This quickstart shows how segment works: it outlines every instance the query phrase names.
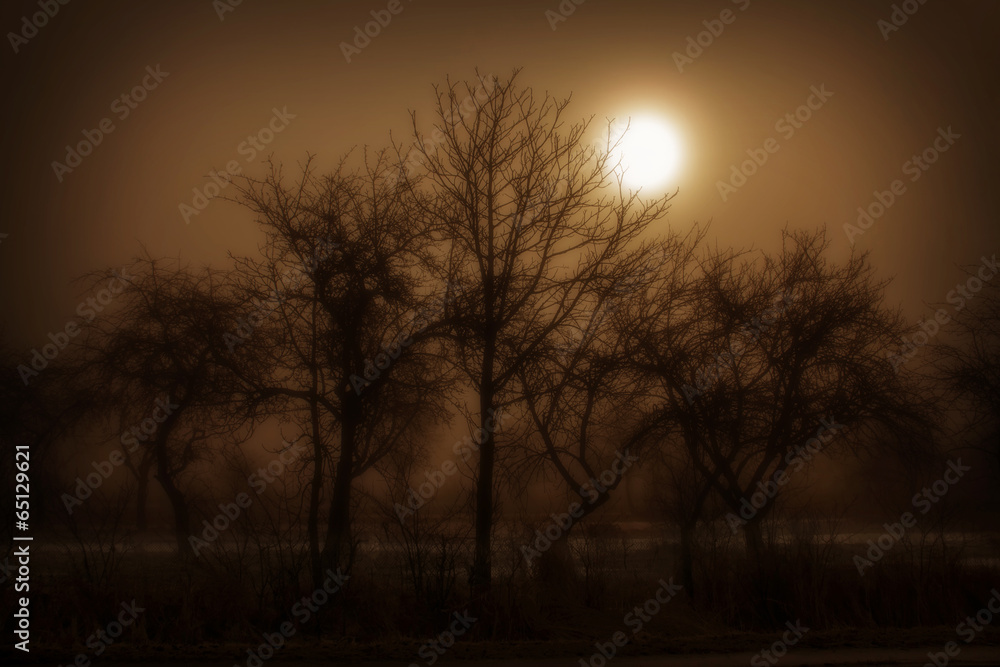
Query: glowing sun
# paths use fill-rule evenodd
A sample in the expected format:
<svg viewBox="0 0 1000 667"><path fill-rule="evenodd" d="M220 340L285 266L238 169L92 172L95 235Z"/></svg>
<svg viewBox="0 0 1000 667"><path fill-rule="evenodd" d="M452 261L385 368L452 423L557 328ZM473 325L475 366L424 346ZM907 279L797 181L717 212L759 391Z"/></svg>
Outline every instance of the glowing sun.
<svg viewBox="0 0 1000 667"><path fill-rule="evenodd" d="M666 186L671 179L676 176L681 163L682 149L679 133L666 120L653 116L632 117L629 123L622 123L612 131L612 144L617 143L617 147L612 153L612 164L616 164L626 186L636 189L640 188L651 189Z"/></svg>

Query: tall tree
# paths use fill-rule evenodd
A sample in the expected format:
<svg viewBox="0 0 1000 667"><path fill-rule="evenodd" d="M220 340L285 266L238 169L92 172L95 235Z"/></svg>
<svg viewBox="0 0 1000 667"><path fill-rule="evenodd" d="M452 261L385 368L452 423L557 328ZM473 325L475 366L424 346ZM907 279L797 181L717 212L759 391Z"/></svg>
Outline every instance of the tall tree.
<svg viewBox="0 0 1000 667"><path fill-rule="evenodd" d="M448 83L436 91L433 145L420 138L416 114L412 124L426 173L417 184L428 195L423 210L444 242L446 276L468 288L461 296L453 330L458 349L457 364L477 395L479 427L489 436L480 444L475 494L475 555L469 579L477 599L484 602L491 588L491 550L497 487L498 438L488 430L491 417L497 409L513 402L518 374L548 346L556 345L556 332L584 311L589 286L609 272L652 222L660 220L668 207L669 196L646 202L623 192L614 174L610 145L601 149L589 143L590 120L566 124L568 102L519 85L516 71L505 80L494 80L484 90L476 83ZM475 100L475 113L457 113L465 100Z"/></svg>

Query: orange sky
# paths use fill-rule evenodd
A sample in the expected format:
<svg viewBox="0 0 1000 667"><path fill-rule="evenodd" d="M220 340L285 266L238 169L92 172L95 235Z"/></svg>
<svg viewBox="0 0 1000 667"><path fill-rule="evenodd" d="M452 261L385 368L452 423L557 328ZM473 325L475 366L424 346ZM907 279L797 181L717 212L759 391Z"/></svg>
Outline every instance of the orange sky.
<svg viewBox="0 0 1000 667"><path fill-rule="evenodd" d="M896 283L892 295L915 320L924 301L942 301L961 275L955 264L974 264L1000 250L994 183L998 174L997 3L929 0L885 39L877 23L893 14L892 2L793 3L771 0L688 2L587 0L553 29L546 11L559 9L558 0L502 3L402 0L399 13L348 63L340 46L390 2L326 2L245 0L221 19L212 1L68 3L15 52L8 36L0 49L5 87L3 142L5 187L0 222L0 283L4 326L17 348L29 350L72 317L81 293L71 278L98 267L124 264L143 244L155 255L179 255L197 262L221 263L227 251L252 252L258 239L249 213L217 199L187 225L177 207L210 181L204 175L234 159L249 173L262 173L262 153L240 144L269 124L276 108L294 116L264 149L291 165L313 151L327 165L355 144L385 145L390 129L400 141L407 136L408 109L429 113L432 83L483 73L504 74L521 65L523 82L562 96L573 93L572 117L659 113L670 119L684 135L685 155L668 224L679 227L712 220L715 237L724 244L773 246L779 228L829 226L836 253L844 257L851 247L841 227L899 178L907 190L857 242ZM742 187L722 201L717 183L771 137L781 146ZM51 165L106 118L115 129L60 182ZM902 169L948 126L961 136L914 182ZM790 137L775 129L778 120L807 101L814 85L833 93ZM674 56L726 10L732 19L681 72ZM22 32L22 17L40 11L37 2L6 2L0 11L3 33ZM126 116L118 99L158 66L166 74Z"/></svg>

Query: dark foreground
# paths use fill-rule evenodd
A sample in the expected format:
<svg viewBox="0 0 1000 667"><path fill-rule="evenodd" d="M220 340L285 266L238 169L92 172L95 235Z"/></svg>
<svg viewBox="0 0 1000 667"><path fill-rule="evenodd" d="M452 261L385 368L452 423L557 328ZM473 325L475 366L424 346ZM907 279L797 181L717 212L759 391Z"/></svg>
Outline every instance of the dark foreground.
<svg viewBox="0 0 1000 667"><path fill-rule="evenodd" d="M846 649L824 650L807 649L791 652L774 664L786 667L821 665L827 666L846 665L864 666L889 665L900 667L922 667L926 664L934 664L929 661L928 651L937 652L940 646L926 649ZM614 667L733 667L747 665L771 665L758 656L754 661L754 654L740 653L736 654L643 656L623 657L613 660ZM580 659L566 658L529 659L517 658L449 661L445 658L440 664L457 667L552 667L581 665ZM1000 665L1000 647L991 646L979 647L974 646L963 649L960 654L937 667ZM183 665L187 667L231 667L233 661L185 662L152 658L144 661L112 662L117 667L136 667L153 664L168 665ZM290 660L274 659L264 664L273 665L295 665L299 667L319 667L323 665L348 665L360 663L323 660ZM367 667L400 667L401 662L360 662ZM16 663L11 664L59 665L64 663L54 662ZM411 665L427 665L425 661L418 659Z"/></svg>
<svg viewBox="0 0 1000 667"><path fill-rule="evenodd" d="M1000 646L963 646L957 656L949 658L943 655L941 645L916 648L791 648L782 658L767 660L760 653L747 651L715 653L703 652L680 654L618 656L609 661L587 657L515 657L489 658L491 652L488 644L480 644L484 657L473 659L462 657L451 660L447 654L434 663L454 667L586 667L611 667L733 667L747 665L758 667L777 665L784 667L822 665L826 666L853 665L859 666L890 665L900 667L955 667L963 665L1000 665ZM182 665L186 667L231 667L247 666L247 660L236 661L232 658L223 658L217 653L210 659L199 659L193 654L179 651L175 654L161 647L144 656L124 654L110 655L96 661L115 667L138 667L142 665ZM366 667L422 667L431 663L415 654L408 660L371 660L361 656L309 657L299 651L261 662L253 661L248 667L295 665L299 667L318 667L322 665L362 665ZM12 655L4 650L0 663L7 665L67 666L73 664L73 655L60 660L37 656ZM509 653L511 645L496 646L498 653Z"/></svg>

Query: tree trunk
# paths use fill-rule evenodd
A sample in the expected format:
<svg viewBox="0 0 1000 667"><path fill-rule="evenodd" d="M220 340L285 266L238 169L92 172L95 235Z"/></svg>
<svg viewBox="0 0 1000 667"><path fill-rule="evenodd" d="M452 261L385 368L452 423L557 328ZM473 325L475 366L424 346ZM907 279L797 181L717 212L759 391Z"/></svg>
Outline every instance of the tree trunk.
<svg viewBox="0 0 1000 667"><path fill-rule="evenodd" d="M762 623L771 623L776 621L780 615L781 610L775 606L772 600L773 595L774 576L781 576L780 572L775 572L766 558L764 540L762 534L762 513L749 520L744 526L744 534L752 582L752 587L756 600L755 611Z"/></svg>
<svg viewBox="0 0 1000 667"><path fill-rule="evenodd" d="M341 426L341 448L333 485L333 491L328 518L328 528L325 543L323 559L327 566L335 570L339 567L347 567L343 552L346 538L349 533L351 489L354 473L354 463L358 422L355 412L356 404L345 402L343 420Z"/></svg>
<svg viewBox="0 0 1000 667"><path fill-rule="evenodd" d="M470 586L474 599L482 606L478 609L479 613L484 613L485 604L490 595L492 579L491 540L493 517L493 487L495 456L495 442L493 435L487 427L494 400L493 374L494 354L493 346L489 344L485 347L480 386L480 425L483 441L480 445L479 458L479 477L476 492L475 521L475 552L473 566L470 575Z"/></svg>
<svg viewBox="0 0 1000 667"><path fill-rule="evenodd" d="M184 559L194 558L194 551L188 539L192 536L189 513L184 495L176 485L170 463L168 444L175 427L186 406L186 400L181 398L173 412L169 413L158 429L152 442L153 455L156 467L155 477L167 496L174 514L175 536L178 556Z"/></svg>
<svg viewBox="0 0 1000 667"><path fill-rule="evenodd" d="M747 552L748 559L756 565L760 565L764 550L762 532L759 517L755 517L744 524L743 531Z"/></svg>
<svg viewBox="0 0 1000 667"><path fill-rule="evenodd" d="M126 451L124 464L137 481L136 500L136 531L141 534L146 532L148 528L148 518L147 514L150 472L154 463L154 459L149 450L144 450L138 466L136 466Z"/></svg>
<svg viewBox="0 0 1000 667"><path fill-rule="evenodd" d="M193 556L193 551L188 539L192 534L190 526L190 518L185 498L173 480L171 475L165 437L156 442L156 450L157 468L156 479L166 494L174 514L175 530L175 538L179 556L186 558Z"/></svg>
<svg viewBox="0 0 1000 667"><path fill-rule="evenodd" d="M149 484L149 473L151 465L151 461L140 465L137 476L136 519L136 528L139 533L146 533L148 526L147 507Z"/></svg>
<svg viewBox="0 0 1000 667"><path fill-rule="evenodd" d="M681 553L681 574L682 584L689 598L693 604L695 588L694 586L693 563L693 550L694 534L696 522L685 522L681 529L680 551Z"/></svg>
<svg viewBox="0 0 1000 667"><path fill-rule="evenodd" d="M557 539L552 542L550 548L539 556L533 564L536 582L544 593L546 598L565 604L578 604L583 602L586 591L577 573L575 561L568 540L568 530Z"/></svg>
<svg viewBox="0 0 1000 667"><path fill-rule="evenodd" d="M311 572L314 587L319 588L323 582L322 573L322 565L319 541L319 509L323 477L322 437L320 429L318 404L314 396L310 404L313 451L313 469L308 510L307 527L309 542Z"/></svg>

